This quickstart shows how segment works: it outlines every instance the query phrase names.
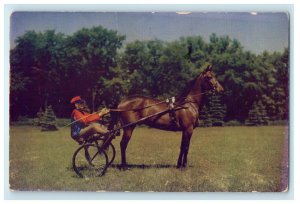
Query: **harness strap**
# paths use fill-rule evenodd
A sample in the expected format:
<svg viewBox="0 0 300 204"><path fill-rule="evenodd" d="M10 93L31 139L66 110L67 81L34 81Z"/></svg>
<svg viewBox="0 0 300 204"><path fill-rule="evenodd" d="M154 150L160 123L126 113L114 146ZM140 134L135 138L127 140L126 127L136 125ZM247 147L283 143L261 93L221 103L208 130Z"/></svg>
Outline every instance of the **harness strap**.
<svg viewBox="0 0 300 204"><path fill-rule="evenodd" d="M140 111L154 106L164 103L168 102L166 101L169 100L173 100L176 98L174 97L170 98L165 99L167 100L162 100L156 103L148 105L149 106L140 107L142 108L128 109L108 109L112 112L119 112L136 111ZM195 96L203 95L211 92L209 91L205 91L207 92L203 92L198 94L194 94L189 96L183 97L178 98L177 101L181 99L185 99L192 98ZM186 103L190 103L190 101L186 101L188 102L184 102Z"/></svg>
<svg viewBox="0 0 300 204"><path fill-rule="evenodd" d="M165 103L165 100L161 101L160 101L156 103L148 105L149 106L140 107L142 108L128 109L108 109L112 112L119 112L134 111L138 111L152 107L160 104Z"/></svg>

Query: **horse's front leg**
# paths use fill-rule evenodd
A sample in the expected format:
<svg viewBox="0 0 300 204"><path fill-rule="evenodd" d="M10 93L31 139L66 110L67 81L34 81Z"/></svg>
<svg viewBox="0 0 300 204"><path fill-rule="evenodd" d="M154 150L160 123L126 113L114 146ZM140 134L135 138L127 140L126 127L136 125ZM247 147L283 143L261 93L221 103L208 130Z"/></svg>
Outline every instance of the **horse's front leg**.
<svg viewBox="0 0 300 204"><path fill-rule="evenodd" d="M180 149L180 152L177 163L177 168L180 168L182 164L183 157L184 151L184 145L185 147L184 142L183 135L182 137Z"/></svg>
<svg viewBox="0 0 300 204"><path fill-rule="evenodd" d="M180 151L179 158L178 156L177 168L184 167L188 166L187 165L187 158L190 142L191 137L193 132L193 126L190 126L183 131L182 136Z"/></svg>

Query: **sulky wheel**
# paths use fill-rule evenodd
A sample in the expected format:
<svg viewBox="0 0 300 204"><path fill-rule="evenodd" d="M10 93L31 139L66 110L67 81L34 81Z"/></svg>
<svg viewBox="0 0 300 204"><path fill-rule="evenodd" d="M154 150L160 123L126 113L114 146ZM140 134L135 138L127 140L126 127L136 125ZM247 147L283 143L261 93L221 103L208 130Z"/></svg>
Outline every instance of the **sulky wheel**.
<svg viewBox="0 0 300 204"><path fill-rule="evenodd" d="M97 145L93 144L85 144L81 146L75 151L72 161L73 163L73 168L77 175L84 178L94 177L99 176L103 176L109 164L108 158L106 153L104 151L100 152L99 153L99 148Z"/></svg>
<svg viewBox="0 0 300 204"><path fill-rule="evenodd" d="M111 142L108 147L109 148L105 148L105 151L108 157L108 165L111 165L112 164L114 160L116 155L116 151L114 146ZM102 145L104 141L103 139L99 139L98 141L97 139L97 143L100 147Z"/></svg>

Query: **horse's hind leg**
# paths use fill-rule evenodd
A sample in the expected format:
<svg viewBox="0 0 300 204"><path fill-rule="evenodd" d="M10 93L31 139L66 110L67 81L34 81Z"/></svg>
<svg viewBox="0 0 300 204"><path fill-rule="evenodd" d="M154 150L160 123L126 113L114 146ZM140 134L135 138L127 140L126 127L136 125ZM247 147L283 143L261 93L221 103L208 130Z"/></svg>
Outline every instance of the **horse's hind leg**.
<svg viewBox="0 0 300 204"><path fill-rule="evenodd" d="M121 167L122 169L126 169L127 168L126 155L126 149L129 141L131 137L133 131L135 127L133 126L134 127L129 127L125 128L123 132L123 136L121 142L120 141L121 155Z"/></svg>
<svg viewBox="0 0 300 204"><path fill-rule="evenodd" d="M179 158L178 156L177 168L184 167L188 166L187 165L187 158L190 142L191 137L193 132L193 127L190 127L183 131L182 136L180 151Z"/></svg>
<svg viewBox="0 0 300 204"><path fill-rule="evenodd" d="M117 125L118 121L118 117L117 112L112 112L110 113L111 115L111 120L108 126L108 130L112 131L113 130L118 127L114 127ZM117 136L121 135L120 134L120 130L118 130L120 129L116 130L114 134Z"/></svg>

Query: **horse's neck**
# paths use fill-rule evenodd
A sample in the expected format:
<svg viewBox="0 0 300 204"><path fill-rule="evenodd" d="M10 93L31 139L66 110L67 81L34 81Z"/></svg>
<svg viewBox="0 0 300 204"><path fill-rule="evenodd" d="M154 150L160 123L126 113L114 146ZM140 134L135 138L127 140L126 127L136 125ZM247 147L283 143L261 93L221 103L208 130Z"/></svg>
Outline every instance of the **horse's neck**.
<svg viewBox="0 0 300 204"><path fill-rule="evenodd" d="M204 95L203 92L204 94L203 84L202 86L203 80L202 82L202 77L200 77L200 78L196 80L194 84L191 88L187 95L187 100L197 104L199 108L201 105L201 103Z"/></svg>

